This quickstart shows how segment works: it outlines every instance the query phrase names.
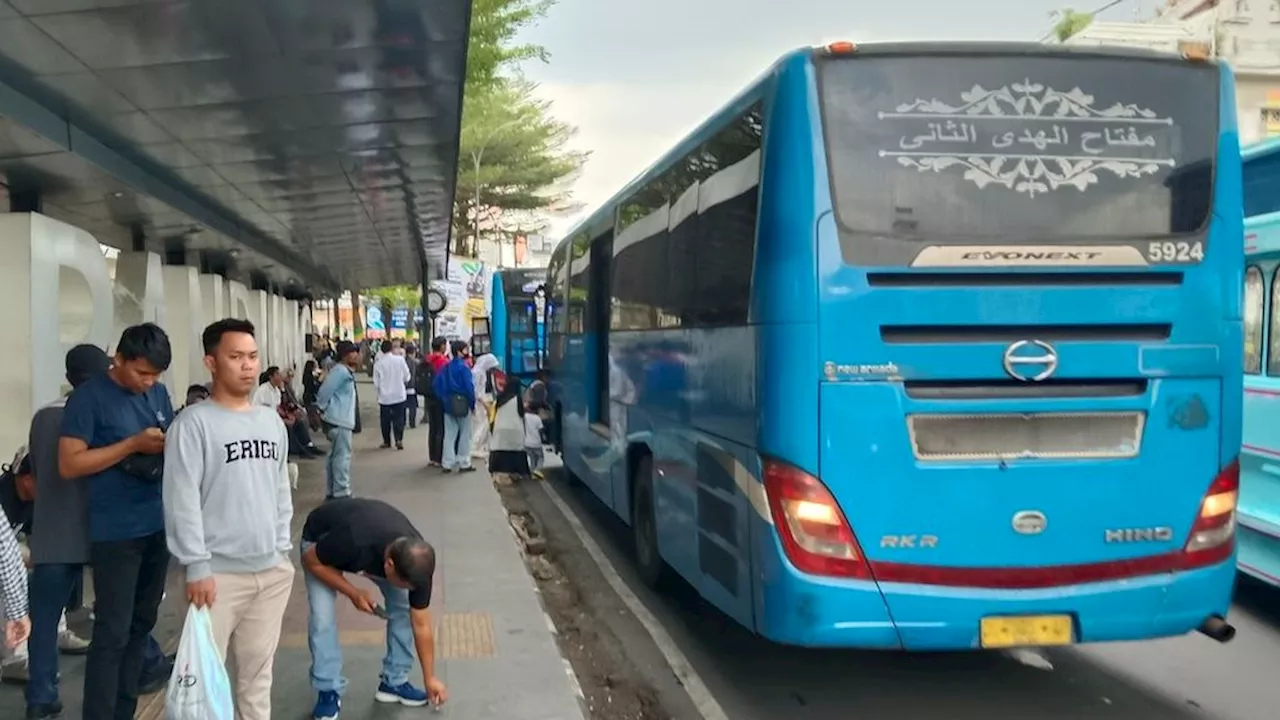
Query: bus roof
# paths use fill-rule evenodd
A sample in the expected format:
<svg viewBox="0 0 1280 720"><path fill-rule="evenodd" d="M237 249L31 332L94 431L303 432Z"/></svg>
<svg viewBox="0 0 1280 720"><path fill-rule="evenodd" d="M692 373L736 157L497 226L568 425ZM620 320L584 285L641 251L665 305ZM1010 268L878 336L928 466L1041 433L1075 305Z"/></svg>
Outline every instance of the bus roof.
<svg viewBox="0 0 1280 720"><path fill-rule="evenodd" d="M678 160L712 137L724 123L742 112L762 97L765 82L783 66L799 58L808 58L825 49L819 46L799 48L782 56L724 105L579 223L575 224L556 244L557 252L560 245L585 232L594 237L607 227L613 227L613 211L617 204L653 180ZM1031 42L982 41L978 42L912 41L858 44L852 56L876 55L989 54L1033 56L1102 57L1188 62L1179 55L1137 48L1123 47L1054 45ZM1215 65L1214 61L1206 60L1197 64Z"/></svg>
<svg viewBox="0 0 1280 720"><path fill-rule="evenodd" d="M858 44L851 56L876 55L976 55L991 54L1015 56L1108 57L1113 58L1188 62L1183 56L1174 53L1124 46L1093 46L1050 44L1031 42L977 41L951 42L946 41L907 41ZM1215 65L1214 61L1206 60L1196 64Z"/></svg>

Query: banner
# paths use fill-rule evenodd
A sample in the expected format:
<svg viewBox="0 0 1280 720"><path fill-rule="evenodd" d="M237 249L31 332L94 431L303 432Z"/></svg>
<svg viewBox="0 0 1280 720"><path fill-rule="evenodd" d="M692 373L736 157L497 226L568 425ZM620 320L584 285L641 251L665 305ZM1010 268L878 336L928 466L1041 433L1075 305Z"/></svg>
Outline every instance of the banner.
<svg viewBox="0 0 1280 720"><path fill-rule="evenodd" d="M445 310L436 316L435 335L453 339L470 340L473 318L490 316L492 268L480 261L468 258L451 258L448 267L447 279L435 282L432 286L440 290L447 299Z"/></svg>
<svg viewBox="0 0 1280 720"><path fill-rule="evenodd" d="M381 308L378 304L373 303L365 304L365 334L373 338L382 338L387 336L386 327Z"/></svg>

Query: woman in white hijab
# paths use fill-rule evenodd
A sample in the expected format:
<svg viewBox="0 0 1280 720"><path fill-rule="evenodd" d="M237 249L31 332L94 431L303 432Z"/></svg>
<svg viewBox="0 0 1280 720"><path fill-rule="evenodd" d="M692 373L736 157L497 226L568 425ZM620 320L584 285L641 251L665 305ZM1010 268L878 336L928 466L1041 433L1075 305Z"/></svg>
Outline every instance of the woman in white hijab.
<svg viewBox="0 0 1280 720"><path fill-rule="evenodd" d="M525 477L530 476L529 458L526 451L525 410L523 406L521 388L517 379L503 374L500 370L491 370L489 376L494 393L495 408L491 431L488 467L490 473L501 473Z"/></svg>
<svg viewBox="0 0 1280 720"><path fill-rule="evenodd" d="M495 402L495 392L490 377L490 371L497 369L499 365L497 358L490 352L476 358L472 371L477 401L473 410L472 423L473 433L472 454L475 459L487 459L489 455L490 425L490 414Z"/></svg>

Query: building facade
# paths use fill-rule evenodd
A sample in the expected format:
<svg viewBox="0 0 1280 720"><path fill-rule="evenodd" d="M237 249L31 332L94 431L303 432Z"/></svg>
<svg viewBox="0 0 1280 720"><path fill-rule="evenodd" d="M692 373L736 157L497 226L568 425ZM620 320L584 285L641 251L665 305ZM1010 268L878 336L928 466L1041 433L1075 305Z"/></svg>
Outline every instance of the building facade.
<svg viewBox="0 0 1280 720"><path fill-rule="evenodd" d="M1280 136L1280 0L1171 0L1158 16L1147 22L1096 22L1068 40L1067 45L1113 45L1137 47L1180 53L1194 46L1230 63L1237 79L1237 104L1241 141L1245 145L1267 138Z"/></svg>

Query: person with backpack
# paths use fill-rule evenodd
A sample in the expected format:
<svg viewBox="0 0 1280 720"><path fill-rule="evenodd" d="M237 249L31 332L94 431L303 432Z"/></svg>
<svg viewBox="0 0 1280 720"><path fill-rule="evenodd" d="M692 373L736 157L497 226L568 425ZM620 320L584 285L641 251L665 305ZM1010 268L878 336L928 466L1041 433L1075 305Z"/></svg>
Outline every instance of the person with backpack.
<svg viewBox="0 0 1280 720"><path fill-rule="evenodd" d="M453 346L453 358L434 378L433 389L443 405L444 429L442 456L442 467L446 473L456 470L463 472L473 472L471 452L471 423L472 413L476 406L476 392L471 370L466 363L468 344L464 341L454 341Z"/></svg>
<svg viewBox="0 0 1280 720"><path fill-rule="evenodd" d="M417 428L418 418L419 394L417 388L417 377L419 368L424 362L414 344L408 342L403 349L403 358L409 369L409 381L406 385L406 399L404 405L404 410L408 429Z"/></svg>
<svg viewBox="0 0 1280 720"><path fill-rule="evenodd" d="M90 558L88 510L89 486L83 482L67 482L58 471L58 447L67 399L63 397L38 410L32 419L28 440L30 468L34 477L36 502L33 507L32 527L28 542L31 552L32 637L29 642L29 677L26 690L27 718L55 717L62 707L58 689L59 653L64 651L68 637L64 609L79 599L84 569ZM83 344L72 348L65 356L65 377L73 389L108 371L111 361L102 349L93 345ZM155 680L145 660L141 684ZM76 637L83 645L82 653L88 651L89 643Z"/></svg>
<svg viewBox="0 0 1280 720"><path fill-rule="evenodd" d="M447 342L444 337L437 337L432 340L431 351L419 366L416 377L419 394L422 396L424 405L424 420L428 425L428 443L429 465L437 467L442 466L444 439L444 407L441 399L435 393L433 383L436 376L450 361L445 353Z"/></svg>

